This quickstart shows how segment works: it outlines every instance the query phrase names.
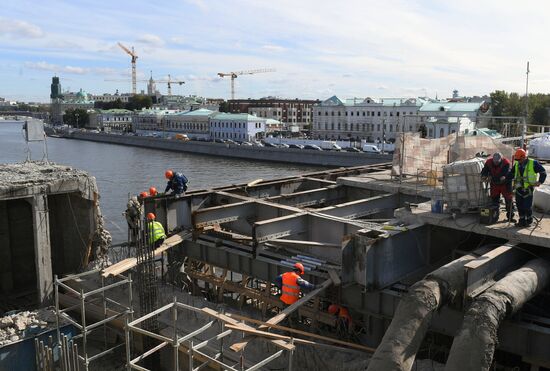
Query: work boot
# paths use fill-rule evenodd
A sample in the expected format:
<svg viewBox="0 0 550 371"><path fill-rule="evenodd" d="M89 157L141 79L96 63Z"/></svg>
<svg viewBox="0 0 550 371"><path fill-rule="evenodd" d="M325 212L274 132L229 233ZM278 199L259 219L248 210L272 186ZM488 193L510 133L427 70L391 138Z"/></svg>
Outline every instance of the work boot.
<svg viewBox="0 0 550 371"><path fill-rule="evenodd" d="M524 227L526 226L526 222L524 218L520 218L518 222L516 223L516 227Z"/></svg>

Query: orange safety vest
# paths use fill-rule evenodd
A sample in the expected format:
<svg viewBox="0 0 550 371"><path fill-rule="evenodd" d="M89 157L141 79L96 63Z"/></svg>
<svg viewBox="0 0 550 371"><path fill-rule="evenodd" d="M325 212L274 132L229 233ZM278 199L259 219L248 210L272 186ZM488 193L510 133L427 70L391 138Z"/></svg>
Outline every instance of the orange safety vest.
<svg viewBox="0 0 550 371"><path fill-rule="evenodd" d="M279 299L286 304L291 305L299 299L300 292L300 288L297 281L299 277L298 273L292 272L287 272L282 275L282 294Z"/></svg>

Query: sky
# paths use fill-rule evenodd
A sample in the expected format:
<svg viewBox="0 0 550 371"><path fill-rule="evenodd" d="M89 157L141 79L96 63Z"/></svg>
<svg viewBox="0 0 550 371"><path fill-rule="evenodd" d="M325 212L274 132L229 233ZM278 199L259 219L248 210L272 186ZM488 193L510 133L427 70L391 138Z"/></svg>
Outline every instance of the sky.
<svg viewBox="0 0 550 371"><path fill-rule="evenodd" d="M525 93L526 63L530 61L529 92L550 92L550 49L548 45L550 2L546 0L463 0L457 1L423 0L340 0L173 0L167 1L3 0L0 9L0 96L10 100L48 102L52 75L60 76L62 87L74 91L82 89L92 94L130 92L130 57L117 46L117 42L136 49L138 80L147 80L151 72L156 79L164 79L168 76L185 81L184 85L172 85L173 94L230 98L230 80L217 77L218 72L271 68L276 72L241 76L236 79L236 98L258 98L268 96L288 98L324 99L337 94L340 98L361 97L450 97L454 89L467 96L488 94L496 89ZM146 90L146 82L138 81L138 90ZM159 84L158 89L166 94L166 85Z"/></svg>

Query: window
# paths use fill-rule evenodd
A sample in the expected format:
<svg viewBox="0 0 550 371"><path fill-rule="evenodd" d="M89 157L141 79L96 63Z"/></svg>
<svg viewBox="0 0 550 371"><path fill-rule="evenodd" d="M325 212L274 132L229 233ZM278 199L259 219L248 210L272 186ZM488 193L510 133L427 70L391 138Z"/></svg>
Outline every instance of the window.
<svg viewBox="0 0 550 371"><path fill-rule="evenodd" d="M390 116L393 116L393 112L390 112Z"/></svg>
<svg viewBox="0 0 550 371"><path fill-rule="evenodd" d="M334 116L334 111L331 111L331 116Z"/></svg>
<svg viewBox="0 0 550 371"><path fill-rule="evenodd" d="M359 116L360 115L358 110L356 113L356 116Z"/></svg>
<svg viewBox="0 0 550 371"><path fill-rule="evenodd" d="M401 112L396 112L396 116L399 117L400 113Z"/></svg>
<svg viewBox="0 0 550 371"><path fill-rule="evenodd" d="M440 128L440 133L439 137L442 138L444 135L444 128Z"/></svg>
<svg viewBox="0 0 550 371"><path fill-rule="evenodd" d="M331 126L331 130L334 130L334 123L332 123Z"/></svg>
<svg viewBox="0 0 550 371"><path fill-rule="evenodd" d="M389 129L390 132L394 131L393 130L393 124L390 124Z"/></svg>
<svg viewBox="0 0 550 371"><path fill-rule="evenodd" d="M377 131L380 131L380 124L378 124L377 127Z"/></svg>
<svg viewBox="0 0 550 371"><path fill-rule="evenodd" d="M377 116L381 116L381 112L379 110L377 113Z"/></svg>
<svg viewBox="0 0 550 371"><path fill-rule="evenodd" d="M348 112L346 110L345 115L346 116L348 116Z"/></svg>
<svg viewBox="0 0 550 371"><path fill-rule="evenodd" d="M328 116L328 111L325 111L325 116Z"/></svg>
<svg viewBox="0 0 550 371"><path fill-rule="evenodd" d="M321 111L318 111L318 115L320 116L321 115Z"/></svg>
<svg viewBox="0 0 550 371"><path fill-rule="evenodd" d="M409 131L413 132L412 131L412 125L409 125Z"/></svg>
<svg viewBox="0 0 550 371"><path fill-rule="evenodd" d="M337 129L340 130L341 130L341 125L339 122L338 125Z"/></svg>
<svg viewBox="0 0 550 371"><path fill-rule="evenodd" d="M367 115L366 114L365 110L364 112L363 110L363 116Z"/></svg>
<svg viewBox="0 0 550 371"><path fill-rule="evenodd" d="M352 112L354 111L350 112L351 116L353 116L354 112Z"/></svg>
<svg viewBox="0 0 550 371"><path fill-rule="evenodd" d="M352 122L350 125L350 131L353 131L354 130L354 126Z"/></svg>

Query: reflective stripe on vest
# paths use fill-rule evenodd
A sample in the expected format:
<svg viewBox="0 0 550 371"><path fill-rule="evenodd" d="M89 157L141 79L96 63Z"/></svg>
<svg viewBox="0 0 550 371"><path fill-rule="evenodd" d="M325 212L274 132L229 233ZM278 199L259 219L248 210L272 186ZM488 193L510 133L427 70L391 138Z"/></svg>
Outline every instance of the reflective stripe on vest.
<svg viewBox="0 0 550 371"><path fill-rule="evenodd" d="M534 169L534 160L528 159L523 171L523 177L519 171L519 163L516 161L514 165L514 171L515 187L516 189L520 188L524 188L526 189L530 187L535 185L537 181L537 175Z"/></svg>
<svg viewBox="0 0 550 371"><path fill-rule="evenodd" d="M287 272L282 275L282 294L280 298L283 302L290 305L298 300L300 292L300 288L297 282L299 275L294 272Z"/></svg>
<svg viewBox="0 0 550 371"><path fill-rule="evenodd" d="M152 243L154 243L161 239L166 237L164 230L164 229L161 223L156 221L153 221L150 225L150 231L149 235L152 239Z"/></svg>

